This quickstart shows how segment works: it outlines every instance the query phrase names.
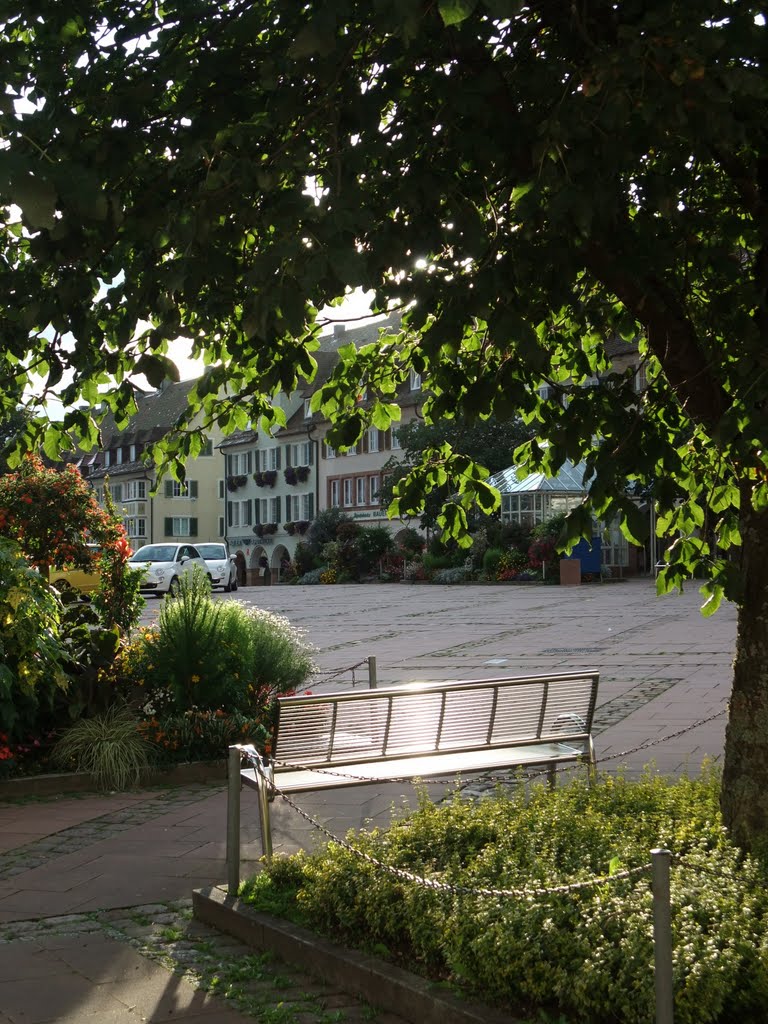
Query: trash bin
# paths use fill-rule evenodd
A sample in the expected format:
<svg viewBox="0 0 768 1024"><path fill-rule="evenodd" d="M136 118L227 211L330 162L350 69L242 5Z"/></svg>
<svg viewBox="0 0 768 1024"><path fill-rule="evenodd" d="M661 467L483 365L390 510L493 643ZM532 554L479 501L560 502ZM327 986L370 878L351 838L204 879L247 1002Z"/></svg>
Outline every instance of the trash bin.
<svg viewBox="0 0 768 1024"><path fill-rule="evenodd" d="M560 560L560 586L575 586L581 584L581 560L577 558L565 558Z"/></svg>

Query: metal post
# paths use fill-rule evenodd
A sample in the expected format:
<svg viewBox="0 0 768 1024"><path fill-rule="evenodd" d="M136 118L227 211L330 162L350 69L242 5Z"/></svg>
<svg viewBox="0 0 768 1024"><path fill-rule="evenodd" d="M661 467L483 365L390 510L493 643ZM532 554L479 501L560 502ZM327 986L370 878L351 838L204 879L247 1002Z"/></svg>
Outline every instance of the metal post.
<svg viewBox="0 0 768 1024"><path fill-rule="evenodd" d="M262 848L264 859L268 865L272 860L272 843L270 813L270 794L271 790L270 783L273 777L271 768L266 759L260 759L258 764L254 766L256 779L258 784L258 804L262 841Z"/></svg>
<svg viewBox="0 0 768 1024"><path fill-rule="evenodd" d="M367 658L369 679L369 688L373 689L377 687L377 664L375 655Z"/></svg>
<svg viewBox="0 0 768 1024"><path fill-rule="evenodd" d="M651 851L652 861L653 924L654 944L656 1017L655 1024L673 1024L674 1003L672 944L670 897L670 850L656 848Z"/></svg>
<svg viewBox="0 0 768 1024"><path fill-rule="evenodd" d="M237 895L240 878L240 800L241 780L240 776L241 760L241 752L239 746L234 745L229 747L228 770L227 828L226 849L228 892L231 897Z"/></svg>

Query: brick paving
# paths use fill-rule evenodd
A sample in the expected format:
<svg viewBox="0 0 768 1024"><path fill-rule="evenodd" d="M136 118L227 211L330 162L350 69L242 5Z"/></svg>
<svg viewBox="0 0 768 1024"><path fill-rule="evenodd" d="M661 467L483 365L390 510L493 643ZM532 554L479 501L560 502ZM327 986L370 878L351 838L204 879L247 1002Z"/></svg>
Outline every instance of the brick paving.
<svg viewBox="0 0 768 1024"><path fill-rule="evenodd" d="M236 942L189 919L190 891L224 880L225 793L221 783L133 793L68 797L24 803L0 802L0 1024L209 1020L226 1024L257 1019L265 1024L327 1024L337 1021L401 1024L286 966L264 960ZM650 580L575 588L374 586L252 588L238 597L288 616L316 646L320 672L313 689L343 689L352 684L351 666L375 655L380 684L586 668L600 669L601 687L595 723L597 752L607 770L637 772L652 759L661 772L697 771L704 757L721 758L725 715L662 743L663 738L723 710L728 697L736 616L729 606L711 620L700 618L696 590L656 600ZM306 795L301 805L334 832L388 822L392 807L412 799L409 785L390 784ZM275 848L289 851L315 843L315 830L279 801L273 813ZM244 794L244 873L255 868L259 853L255 812ZM648 742L656 744L623 758L614 755ZM355 684L366 685L364 668L355 669ZM156 601L148 606L148 621L157 613ZM466 792L483 792L477 783Z"/></svg>

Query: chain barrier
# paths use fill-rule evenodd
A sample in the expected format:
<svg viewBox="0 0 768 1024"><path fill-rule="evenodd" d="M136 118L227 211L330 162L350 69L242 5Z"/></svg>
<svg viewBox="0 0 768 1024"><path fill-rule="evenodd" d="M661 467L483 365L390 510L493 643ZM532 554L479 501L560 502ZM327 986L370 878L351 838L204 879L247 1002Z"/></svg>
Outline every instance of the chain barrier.
<svg viewBox="0 0 768 1024"><path fill-rule="evenodd" d="M368 662L366 658L346 668L333 669L324 671L316 671L313 675L313 679L320 683L326 683L331 682L348 673L352 673L352 683L353 689L356 683L355 671L363 666L367 666Z"/></svg>
<svg viewBox="0 0 768 1024"><path fill-rule="evenodd" d="M622 870L606 876L597 876L589 879L557 886L519 889L496 889L454 885L434 879L428 879L409 871L389 865L370 854L358 849L346 840L337 836L298 805L271 780L264 773L258 756L254 757L249 751L243 751L263 781L268 784L274 796L278 796L308 823L328 839L356 857L370 864L379 870L398 878L437 892L445 892L455 895L512 897L519 899L533 899L553 895L558 895L632 878L651 870L650 863Z"/></svg>

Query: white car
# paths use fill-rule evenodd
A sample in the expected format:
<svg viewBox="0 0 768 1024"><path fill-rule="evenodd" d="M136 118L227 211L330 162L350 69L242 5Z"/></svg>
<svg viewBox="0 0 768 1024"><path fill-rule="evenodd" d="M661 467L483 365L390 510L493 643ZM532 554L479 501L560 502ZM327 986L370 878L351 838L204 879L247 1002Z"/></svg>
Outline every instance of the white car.
<svg viewBox="0 0 768 1024"><path fill-rule="evenodd" d="M234 556L230 556L226 544L215 542L198 544L197 549L207 565L212 587L222 587L225 592L229 593L238 590L237 569Z"/></svg>
<svg viewBox="0 0 768 1024"><path fill-rule="evenodd" d="M144 574L140 587L140 591L153 591L158 597L164 593L177 594L180 577L192 571L196 565L210 578L210 572L206 562L200 555L196 547L188 543L167 543L146 545L138 549L130 558L127 563L131 568L144 570Z"/></svg>

